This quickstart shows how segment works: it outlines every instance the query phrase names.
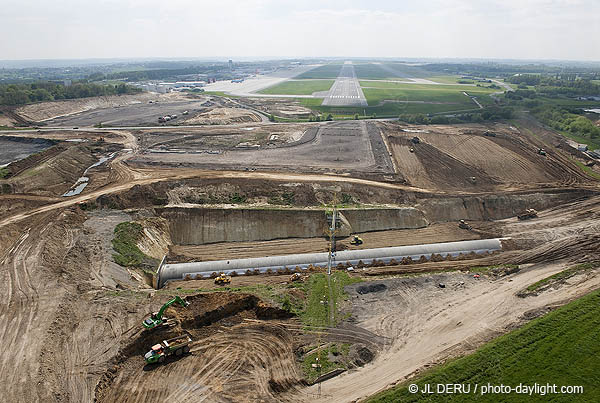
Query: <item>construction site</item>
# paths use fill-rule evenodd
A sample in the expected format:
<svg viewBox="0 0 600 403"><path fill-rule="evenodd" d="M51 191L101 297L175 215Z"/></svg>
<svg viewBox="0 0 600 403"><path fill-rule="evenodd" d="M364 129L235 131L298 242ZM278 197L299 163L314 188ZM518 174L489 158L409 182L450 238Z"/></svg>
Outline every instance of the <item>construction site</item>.
<svg viewBox="0 0 600 403"><path fill-rule="evenodd" d="M600 262L600 164L526 114L510 121L437 125L408 124L389 119L329 121L271 121L270 113L295 117L313 113L296 101L264 96L241 99L209 94L145 94L40 103L9 110L2 116L29 126L0 132L2 172L0 202L1 297L0 328L5 348L1 361L0 393L6 401L83 402L256 402L360 401L407 380L436 365L471 352L495 338L600 287L599 265L529 292L528 287L580 263ZM346 72L342 78L362 92L355 75ZM157 117L177 115L176 119L157 124ZM365 104L363 94L351 102Z"/></svg>

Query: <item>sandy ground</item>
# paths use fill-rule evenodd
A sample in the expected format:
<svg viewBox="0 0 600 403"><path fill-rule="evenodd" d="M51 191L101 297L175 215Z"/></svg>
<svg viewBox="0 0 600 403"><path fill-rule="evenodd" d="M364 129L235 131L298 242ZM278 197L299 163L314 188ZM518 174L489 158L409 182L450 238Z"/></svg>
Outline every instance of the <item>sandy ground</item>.
<svg viewBox="0 0 600 403"><path fill-rule="evenodd" d="M102 174L103 182L80 196L58 200L52 195L1 194L0 278L5 286L0 291L0 331L6 352L0 360L0 392L6 401L82 402L99 401L199 401L314 401L315 388L307 388L300 382L294 346L303 329L291 320L261 321L255 308L243 310L235 320L219 316L209 335L191 325L197 339L210 335L187 357L154 371L145 371L137 354L147 346L143 339L124 361L122 354L132 342L143 318L169 297L158 292L152 297L139 275L112 263L112 232L116 224L130 218L126 213L108 210L91 213L77 209L76 204L151 184L192 178L218 180L257 180L294 183L347 184L373 189L386 189L413 197L417 194L435 197L488 192L484 186L438 189L452 174L443 175L439 164L426 172L436 187L421 188L382 180L382 173L370 180L350 175L300 174L296 167L270 172L162 167L138 167L126 164L143 148L135 132L107 133L106 139L129 150L118 153ZM464 352L542 312L546 306L559 304L600 286L600 276L574 277L561 287L548 290L535 297L520 298L515 295L525 287L578 261L598 260L600 204L595 196L540 213L539 219L523 222L512 219L474 225L478 229L512 236L515 250L493 256L508 263L533 264L507 277L474 279L466 274L440 274L432 277L374 280L386 284L386 291L359 295L350 289L355 330L344 334L345 339L387 341L371 364L324 383L322 401L349 401L366 396L405 378L424 366ZM341 144L350 149L338 158L351 158L353 150L372 150L368 129L337 127L321 145L321 160L335 158ZM597 185L568 165L569 157L551 148L551 158L542 164L552 180L549 186L571 189L576 185L598 190ZM446 172L478 161L450 150L454 143L428 139L437 155L448 154ZM410 241L436 236L457 237L456 228L434 227L430 233L410 233ZM366 248L375 243L397 242L396 232L364 235ZM551 145L554 137L541 133L542 141L522 132L519 141L534 150L538 140ZM42 182L55 165L39 164L44 168L35 180ZM254 276L255 281L280 282L286 278ZM280 248L281 244L262 243L263 252ZM529 184L511 183L515 191L526 191ZM521 156L519 148L508 143L505 148ZM380 268L380 274L390 275L395 268ZM441 281L448 285L444 290L435 286ZM485 166L480 160L480 172L486 175ZM233 245L221 245L223 254ZM309 149L299 160L310 157ZM230 253L247 253L241 248ZM193 252L208 255L207 250Z"/></svg>
<svg viewBox="0 0 600 403"><path fill-rule="evenodd" d="M14 120L6 116L2 115L0 115L0 126L11 127L16 123Z"/></svg>
<svg viewBox="0 0 600 403"><path fill-rule="evenodd" d="M373 137L379 137L379 132L369 132L367 128L372 122L331 122L321 125L311 125L305 134L307 141L293 147L263 148L252 150L224 150L218 153L174 153L148 154L136 157L135 162L144 164L160 162L180 163L209 164L215 166L268 167L278 166L287 167L293 166L303 170L310 168L333 168L345 171L364 171L369 172L386 170L390 171L390 167L377 166L372 148ZM177 142L173 142L171 146L176 146Z"/></svg>
<svg viewBox="0 0 600 403"><path fill-rule="evenodd" d="M322 397L316 401L329 401L348 402L367 397L404 379L425 366L443 361L449 357L471 351L486 341L505 332L533 315L535 311L551 305L560 304L600 287L600 277L596 274L587 278L576 277L569 285L546 292L536 297L522 298L515 295L530 284L566 268L565 264L555 263L532 266L517 274L497 280L485 278L478 280L467 274L449 274L423 278L386 280L377 282L387 285L384 292L361 295L354 291L350 292L356 324L390 340L386 350L371 363L360 369L340 376L322 384ZM313 399L317 391L315 386L306 391L306 401ZM443 290L436 285L442 281L447 287Z"/></svg>
<svg viewBox="0 0 600 403"><path fill-rule="evenodd" d="M415 126L392 123L380 123L381 128L390 146L397 169L409 183L421 187L443 189L492 189L499 186L516 187L522 185L552 183L567 185L584 182L588 180L580 170L574 169L569 157L563 151L555 149L546 156L537 155L538 148L543 148L535 139L516 129L500 124L489 126L470 125L463 128L459 126ZM419 143L411 142L412 137L418 137ZM485 133L493 133L495 136L486 136Z"/></svg>
<svg viewBox="0 0 600 403"><path fill-rule="evenodd" d="M247 110L235 108L217 108L209 111L200 113L186 120L186 124L205 124L209 125L216 124L228 124L237 123L260 122L262 119L254 113Z"/></svg>
<svg viewBox="0 0 600 403"><path fill-rule="evenodd" d="M175 260L185 260L202 261L257 257L281 255L297 253L307 253L328 252L329 243L323 236L322 238L294 239L287 239L253 242L229 242L190 246L174 245L169 249ZM442 223L431 225L425 228L400 230L381 231L358 234L365 242L359 246L350 245L350 238L337 240L338 250L353 249L361 249L422 244L429 243L433 240L437 242L449 242L463 240L479 239L480 237L477 232L460 229L455 223Z"/></svg>
<svg viewBox="0 0 600 403"><path fill-rule="evenodd" d="M170 101L180 98L180 94L169 94L141 93L143 94L99 97L85 98L70 100L46 102L23 106L17 109L16 112L23 117L31 121L38 122L45 121L59 117L71 115L96 109L113 108L117 108L129 105L147 103L151 100Z"/></svg>

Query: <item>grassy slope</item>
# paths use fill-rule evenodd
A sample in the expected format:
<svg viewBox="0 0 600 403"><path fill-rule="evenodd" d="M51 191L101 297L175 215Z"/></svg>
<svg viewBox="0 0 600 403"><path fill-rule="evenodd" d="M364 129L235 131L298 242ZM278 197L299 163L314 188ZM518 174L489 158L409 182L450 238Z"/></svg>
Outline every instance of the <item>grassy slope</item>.
<svg viewBox="0 0 600 403"><path fill-rule="evenodd" d="M544 402L549 401L592 402L600 395L600 345L598 338L600 331L600 291L596 291L485 345L473 354L453 361L439 368L435 369L412 381L421 387L425 384L429 385L456 383L476 385L499 384L515 386L521 383L528 385L549 383L559 385L584 385L584 393L580 395L538 395L526 396L515 394L498 395L460 394L432 395L410 394L406 383L372 397L368 402L471 402Z"/></svg>
<svg viewBox="0 0 600 403"><path fill-rule="evenodd" d="M116 225L114 232L114 237L112 241L113 248L116 253L112 255L116 263L122 266L139 266L146 260L152 259L147 256L137 247L137 242L142 238L143 229L140 224L131 222L124 222Z"/></svg>
<svg viewBox="0 0 600 403"><path fill-rule="evenodd" d="M328 91L333 84L334 80L289 80L258 92L262 94L274 94L297 95L308 95L318 91Z"/></svg>

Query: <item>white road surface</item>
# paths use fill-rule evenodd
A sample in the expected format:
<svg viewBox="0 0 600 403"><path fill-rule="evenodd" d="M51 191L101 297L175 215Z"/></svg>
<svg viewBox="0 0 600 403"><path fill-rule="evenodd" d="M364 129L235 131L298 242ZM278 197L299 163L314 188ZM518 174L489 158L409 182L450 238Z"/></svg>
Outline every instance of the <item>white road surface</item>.
<svg viewBox="0 0 600 403"><path fill-rule="evenodd" d="M204 88L206 92L223 92L234 96L251 97L276 97L299 98L305 97L312 98L312 95L275 95L257 94L258 91L281 83L312 69L320 65L307 65L298 67L288 70L281 70L271 74L263 75L259 75L246 79L240 83L234 83L230 81L218 81L214 83L207 84Z"/></svg>

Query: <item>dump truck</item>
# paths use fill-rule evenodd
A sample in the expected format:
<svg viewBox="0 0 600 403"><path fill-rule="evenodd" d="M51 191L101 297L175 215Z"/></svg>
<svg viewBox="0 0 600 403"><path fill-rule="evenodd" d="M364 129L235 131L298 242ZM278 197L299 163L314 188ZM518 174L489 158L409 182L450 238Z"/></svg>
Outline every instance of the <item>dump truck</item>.
<svg viewBox="0 0 600 403"><path fill-rule="evenodd" d="M215 284L221 285L230 284L231 282L231 277L224 274L225 273L220 273L219 276L216 277L214 281Z"/></svg>
<svg viewBox="0 0 600 403"><path fill-rule="evenodd" d="M189 335L182 335L164 341L151 347L151 350L144 355L145 362L148 364L163 363L167 357L172 355L181 356L190 352L189 344L193 341Z"/></svg>
<svg viewBox="0 0 600 403"><path fill-rule="evenodd" d="M153 313L150 317L144 320L143 325L146 329L152 329L158 326L169 325L168 319L163 316L166 309L171 305L175 303L179 303L181 305L185 308L190 304L180 297L176 296L163 305L158 312Z"/></svg>
<svg viewBox="0 0 600 403"><path fill-rule="evenodd" d="M517 218L520 220L525 220L538 217L537 216L537 212L536 210L531 208L524 211L517 215Z"/></svg>
<svg viewBox="0 0 600 403"><path fill-rule="evenodd" d="M350 242L351 245L362 245L363 243L363 239L358 236L355 235L351 241Z"/></svg>

